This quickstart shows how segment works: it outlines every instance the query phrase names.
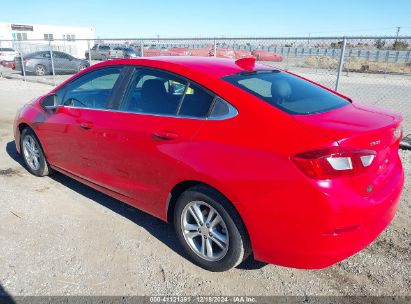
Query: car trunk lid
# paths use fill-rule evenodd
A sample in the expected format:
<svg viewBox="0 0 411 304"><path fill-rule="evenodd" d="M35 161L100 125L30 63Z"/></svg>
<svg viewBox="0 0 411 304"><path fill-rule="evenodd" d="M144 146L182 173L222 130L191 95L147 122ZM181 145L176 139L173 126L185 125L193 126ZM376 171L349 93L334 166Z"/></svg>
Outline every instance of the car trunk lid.
<svg viewBox="0 0 411 304"><path fill-rule="evenodd" d="M352 185L356 192L364 196L369 196L378 192L386 182L390 172L398 157L398 149L400 134L399 126L402 118L398 115L387 111L381 112L375 109L356 104L350 104L346 106L327 112L309 115L295 115L294 117L303 127L307 131L321 134L329 140L335 141L342 150L371 150L376 152L374 160L367 170L351 177Z"/></svg>

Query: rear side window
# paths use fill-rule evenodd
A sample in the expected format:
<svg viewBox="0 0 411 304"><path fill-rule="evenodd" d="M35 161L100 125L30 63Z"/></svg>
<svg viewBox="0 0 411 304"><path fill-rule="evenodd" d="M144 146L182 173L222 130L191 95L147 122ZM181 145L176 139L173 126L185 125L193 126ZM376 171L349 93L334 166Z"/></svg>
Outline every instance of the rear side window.
<svg viewBox="0 0 411 304"><path fill-rule="evenodd" d="M190 83L190 84L185 93L184 99L182 104L177 114L177 115L182 116L194 117L199 118L203 118L207 117L211 106L214 99L214 96L210 94L201 88L197 85Z"/></svg>
<svg viewBox="0 0 411 304"><path fill-rule="evenodd" d="M342 107L350 103L347 100L314 84L297 77L281 71L270 71L258 71L246 73L241 73L224 77L223 79L248 92L284 111L291 114L310 114L319 113Z"/></svg>
<svg viewBox="0 0 411 304"><path fill-rule="evenodd" d="M171 73L155 69L146 69L142 68L136 70L121 106L122 111L145 114L149 114L189 118L212 119L223 119L235 116L238 113L234 107L198 84L194 83L189 80Z"/></svg>
<svg viewBox="0 0 411 304"><path fill-rule="evenodd" d="M153 114L158 115L176 115L183 96L187 86L187 82L171 74L160 71L147 69L140 69L135 71L131 84L122 105L122 110L128 112Z"/></svg>

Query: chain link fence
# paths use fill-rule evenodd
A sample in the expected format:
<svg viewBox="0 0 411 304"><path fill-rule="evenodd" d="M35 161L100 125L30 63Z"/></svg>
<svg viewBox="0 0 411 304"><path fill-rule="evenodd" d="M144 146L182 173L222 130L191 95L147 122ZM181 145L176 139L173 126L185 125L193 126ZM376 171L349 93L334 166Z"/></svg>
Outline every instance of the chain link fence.
<svg viewBox="0 0 411 304"><path fill-rule="evenodd" d="M395 110L411 116L411 108L409 104L411 97L411 37L325 37L319 38L299 37L291 38L216 38L131 39L57 40L48 41L42 40L10 41L12 40L0 40L0 72L3 77L21 78L26 81L37 81L57 85L80 70L101 61L120 58L130 58L160 56L196 56L230 58L236 59L253 56L261 63L287 70L317 82L352 98L366 103L383 105L387 101L397 102Z"/></svg>

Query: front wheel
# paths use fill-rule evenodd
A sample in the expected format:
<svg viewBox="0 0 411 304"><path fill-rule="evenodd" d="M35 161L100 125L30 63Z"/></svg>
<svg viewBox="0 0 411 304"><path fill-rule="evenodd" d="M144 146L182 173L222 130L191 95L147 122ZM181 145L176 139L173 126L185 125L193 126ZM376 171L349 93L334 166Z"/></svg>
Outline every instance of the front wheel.
<svg viewBox="0 0 411 304"><path fill-rule="evenodd" d="M83 70L87 68L87 65L83 64L80 64L78 67L78 72Z"/></svg>
<svg viewBox="0 0 411 304"><path fill-rule="evenodd" d="M21 142L20 146L24 162L29 172L37 176L45 176L51 174L51 169L50 169L38 139L34 133L30 128L26 128L22 131L21 138Z"/></svg>
<svg viewBox="0 0 411 304"><path fill-rule="evenodd" d="M237 212L228 200L214 189L202 186L196 186L184 192L179 198L176 204L174 212L174 224L177 235L182 246L187 254L194 263L203 268L208 270L217 272L229 270L242 262L250 254L250 246L248 237L243 224Z"/></svg>

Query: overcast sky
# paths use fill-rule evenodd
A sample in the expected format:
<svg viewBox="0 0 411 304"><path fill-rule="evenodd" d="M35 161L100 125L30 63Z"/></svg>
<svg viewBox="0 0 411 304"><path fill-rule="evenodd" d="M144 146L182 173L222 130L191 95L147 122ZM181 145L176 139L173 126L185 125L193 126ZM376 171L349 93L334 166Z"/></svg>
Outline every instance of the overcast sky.
<svg viewBox="0 0 411 304"><path fill-rule="evenodd" d="M47 24L85 26L93 27L97 36L110 38L153 37L178 37L234 36L238 37L251 36L290 36L371 35L395 35L397 26L401 26L400 35L411 35L411 0L398 0L394 1L380 0L341 0L337 1L293 0L283 1L257 0L184 0L162 1L136 0L132 1L118 0L103 1L99 0L44 1L40 0L34 1L26 0L6 1L1 4L0 21L23 24Z"/></svg>

